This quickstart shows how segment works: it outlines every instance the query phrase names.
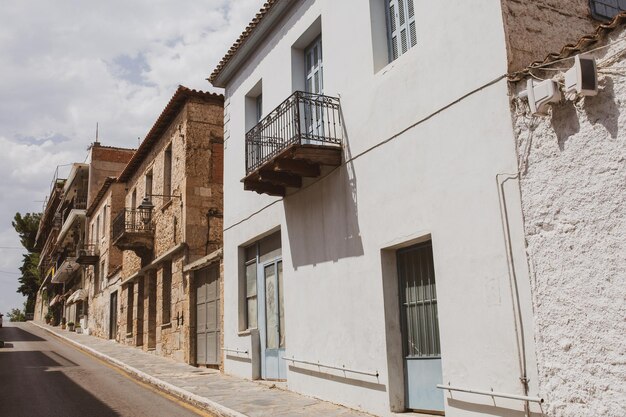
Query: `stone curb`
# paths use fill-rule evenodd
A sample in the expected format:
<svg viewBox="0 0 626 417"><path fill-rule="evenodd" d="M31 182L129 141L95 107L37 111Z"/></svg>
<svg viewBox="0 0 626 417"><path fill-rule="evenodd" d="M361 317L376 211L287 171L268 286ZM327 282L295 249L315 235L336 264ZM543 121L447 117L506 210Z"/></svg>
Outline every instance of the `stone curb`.
<svg viewBox="0 0 626 417"><path fill-rule="evenodd" d="M152 376L128 365L123 362L102 353L56 332L33 321L29 321L29 323L46 331L57 337L66 341L80 349L85 351L123 370L137 379L156 387L165 392L191 404L199 407L213 414L217 417L249 417L249 416L228 408L220 404L195 394Z"/></svg>

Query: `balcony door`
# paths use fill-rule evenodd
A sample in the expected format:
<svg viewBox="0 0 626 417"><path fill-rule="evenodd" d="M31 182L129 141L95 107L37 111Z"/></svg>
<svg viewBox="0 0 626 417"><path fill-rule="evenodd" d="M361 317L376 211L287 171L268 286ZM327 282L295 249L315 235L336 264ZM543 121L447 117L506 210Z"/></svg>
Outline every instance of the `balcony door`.
<svg viewBox="0 0 626 417"><path fill-rule="evenodd" d="M323 71L322 44L321 35L309 45L304 51L305 65L305 92L319 95L323 95ZM324 136L323 107L316 97L307 95L304 101L304 124L307 138L303 142L309 144L323 144L315 138Z"/></svg>
<svg viewBox="0 0 626 417"><path fill-rule="evenodd" d="M407 409L434 411L440 412L444 410L444 398L442 390L436 388L436 384L442 384L442 371L437 302L437 295L431 242L427 242L397 251L397 265L399 281L399 287L405 379L405 404Z"/></svg>

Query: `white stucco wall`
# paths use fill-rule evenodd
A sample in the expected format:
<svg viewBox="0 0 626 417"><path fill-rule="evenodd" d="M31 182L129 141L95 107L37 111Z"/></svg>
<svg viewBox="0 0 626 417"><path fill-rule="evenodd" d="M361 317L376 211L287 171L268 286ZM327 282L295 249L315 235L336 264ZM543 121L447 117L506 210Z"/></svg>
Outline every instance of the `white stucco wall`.
<svg viewBox="0 0 626 417"><path fill-rule="evenodd" d="M546 394L548 416L573 417L593 416L614 417L626 415L626 206L626 104L626 80L622 74L625 60L614 55L624 50L626 35L622 32L611 35L608 47L594 53L600 68L598 96L563 102L553 107L552 116L530 119L525 102L518 101L515 121L518 151L522 162L527 168L522 177L521 186L528 257L533 269L532 282L540 390ZM546 72L537 76L560 77L560 72ZM571 60L553 66L568 68L573 64ZM617 58L611 66L604 64L609 57Z"/></svg>
<svg viewBox="0 0 626 417"><path fill-rule="evenodd" d="M402 349L393 339L399 323L387 317L384 292L395 285L394 248L431 234L437 282L444 382L464 387L522 394L508 268L495 174L516 171L517 164L508 101L507 82L503 79L459 101L415 127L410 126L507 72L500 5L491 1L461 2L451 9L447 3L416 1L418 21L418 45L389 65L380 64L386 53L383 3L371 0L369 9L362 1L304 1L265 42L226 88L224 194L225 256L224 348L250 350L250 335L238 333L238 276L240 269L240 247L278 226L281 230L284 271L287 356L366 371L379 371L380 377L357 376L348 381L328 375L321 377L288 371L288 389L385 416L404 394L394 384L402 373L389 359ZM345 158L358 156L326 177L268 207L278 199L244 190L240 181L245 175L244 148L246 95L261 79L265 114L293 93L299 74L292 75L292 47L320 15L324 60L324 94L340 97L345 125ZM508 181L506 188L524 321L528 335L532 333L532 310L517 183ZM457 393L445 403L447 416L521 416L522 402ZM533 340L527 337L527 360L531 395L538 395ZM250 378L251 363L226 357L225 372ZM393 137L388 143L360 156L366 149Z"/></svg>

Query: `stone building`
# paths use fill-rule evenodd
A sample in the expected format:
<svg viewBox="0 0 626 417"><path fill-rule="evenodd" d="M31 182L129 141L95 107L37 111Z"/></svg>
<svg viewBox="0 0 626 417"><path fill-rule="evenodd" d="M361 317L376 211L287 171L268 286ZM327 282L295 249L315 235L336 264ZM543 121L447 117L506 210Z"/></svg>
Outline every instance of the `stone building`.
<svg viewBox="0 0 626 417"><path fill-rule="evenodd" d="M192 90L180 86L116 181L125 186L124 206L113 220L111 234L113 245L123 252L119 296L119 338L121 342L185 362L218 367L221 362L221 296L222 193L223 96Z"/></svg>
<svg viewBox="0 0 626 417"><path fill-rule="evenodd" d="M54 323L58 324L64 322L78 324L85 329L89 329L89 298L90 282L86 267L86 260L94 255L87 231L86 215L88 203L93 199L107 175L117 175L126 165L134 151L127 149L103 147L96 141L90 148L89 163L73 163L66 179L58 178L58 169L53 180L51 194L48 199L37 237L37 244L41 251L40 270L43 281L37 296L36 307L37 314L36 319L43 320L48 312L52 314Z"/></svg>
<svg viewBox="0 0 626 417"><path fill-rule="evenodd" d="M541 346L536 351L531 274L526 260L525 227L519 183L502 175L518 172L516 133L511 122L509 76L567 43L575 43L599 24L590 8L600 1L542 0L523 3L517 0L450 2L323 0L268 0L212 73L209 81L225 90L224 221L224 327L225 371L242 377L281 380L288 389L383 416L406 412L464 417L541 415L547 385L539 383Z"/></svg>
<svg viewBox="0 0 626 417"><path fill-rule="evenodd" d="M545 413L550 416L569 417L603 416L617 417L626 415L626 304L624 298L626 291L626 82L624 71L626 64L626 14L622 14L579 40L532 64L517 76L512 85L514 97L527 88L528 79L549 79L564 83L564 72L574 66L574 55L595 59L597 70L597 95L573 95L553 104L547 116L532 115L525 98L512 99L515 138L517 147L526 250L530 271L539 390L546 397Z"/></svg>

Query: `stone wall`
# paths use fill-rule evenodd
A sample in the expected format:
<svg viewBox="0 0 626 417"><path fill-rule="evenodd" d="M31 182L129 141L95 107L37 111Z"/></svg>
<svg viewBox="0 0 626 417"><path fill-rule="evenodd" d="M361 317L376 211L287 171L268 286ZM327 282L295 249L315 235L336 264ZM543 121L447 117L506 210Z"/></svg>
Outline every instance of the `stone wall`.
<svg viewBox="0 0 626 417"><path fill-rule="evenodd" d="M502 0L502 9L507 50L509 73L521 70L533 61L542 60L550 53L558 53L563 46L570 43L574 44L584 35L592 34L599 22L591 19L587 0L535 0L531 1L519 0Z"/></svg>
<svg viewBox="0 0 626 417"><path fill-rule="evenodd" d="M154 348L157 353L179 361L192 362L196 359L191 357L191 344L195 342L190 331L190 311L194 308L190 302L190 279L183 271L184 264L201 257L222 246L222 164L223 116L222 106L216 103L190 98L171 122L128 181L126 187L125 205L130 208L133 192L138 206L145 194L145 174L152 171L152 179L154 238L153 259L165 256L159 263L142 264L141 259L130 251L123 251L122 278L127 279L142 271L129 285L134 285L134 329L132 338L128 333L125 313L119 315L123 323L120 328L125 343L141 346L146 350ZM172 263L170 320L166 322L163 316L163 269L165 261ZM164 171L165 151L170 144L172 153L171 188L171 197L164 197ZM128 311L127 299L128 285L125 285L121 299L122 311Z"/></svg>
<svg viewBox="0 0 626 417"><path fill-rule="evenodd" d="M625 65L623 41L626 37L624 31L610 35L609 48L594 52L599 68L599 91L597 96L562 102L553 107L551 116L533 118L529 114L525 100L514 100L514 124L521 170L521 189L528 259L531 267L537 353L540 391L547 401L547 415L557 417L585 417L592 416L615 417L626 415L626 320L626 206L624 202L626 194L626 83L622 69ZM537 76L559 78L563 74L556 71L547 71ZM569 68L573 61L565 61L553 66ZM523 81L514 86L519 90L525 86Z"/></svg>

